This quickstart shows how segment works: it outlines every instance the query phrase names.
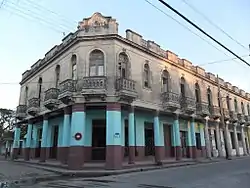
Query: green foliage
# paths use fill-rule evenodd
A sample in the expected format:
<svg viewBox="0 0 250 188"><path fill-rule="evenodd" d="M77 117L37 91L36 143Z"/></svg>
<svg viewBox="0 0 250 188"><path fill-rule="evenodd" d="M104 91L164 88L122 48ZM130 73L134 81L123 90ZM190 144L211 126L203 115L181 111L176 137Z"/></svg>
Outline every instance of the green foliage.
<svg viewBox="0 0 250 188"><path fill-rule="evenodd" d="M14 112L13 110L2 108L0 108L0 141L4 140L6 138L12 138L13 136L13 130L12 132L13 128L15 119Z"/></svg>

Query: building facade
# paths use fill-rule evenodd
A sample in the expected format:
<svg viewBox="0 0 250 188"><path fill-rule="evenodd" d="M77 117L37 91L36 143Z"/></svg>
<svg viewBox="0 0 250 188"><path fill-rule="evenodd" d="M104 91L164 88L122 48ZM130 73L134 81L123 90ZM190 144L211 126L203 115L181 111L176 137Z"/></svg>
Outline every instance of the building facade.
<svg viewBox="0 0 250 188"><path fill-rule="evenodd" d="M21 141L25 160L39 159L42 163L54 158L72 169L79 169L84 168L84 163L104 160L106 169L121 169L125 161L132 164L145 159L153 155L156 163L160 163L167 158L174 158L179 161L183 158L216 157L225 156L225 144L228 144L230 155L247 155L249 151L249 141L248 128L250 113L250 95L210 73L186 60L180 58L172 52L161 49L159 45L152 41L147 41L140 35L130 30L126 30L126 37L118 36L118 24L115 19L96 13L89 18L85 18L79 23L77 31L66 36L60 45L55 46L33 65L30 69L23 73L21 83L20 100L16 115L19 120L15 129L14 156L16 157ZM27 133L24 140L20 140L20 126L27 126ZM219 86L221 103L219 104L218 96ZM226 128L224 134L222 128L224 124Z"/></svg>

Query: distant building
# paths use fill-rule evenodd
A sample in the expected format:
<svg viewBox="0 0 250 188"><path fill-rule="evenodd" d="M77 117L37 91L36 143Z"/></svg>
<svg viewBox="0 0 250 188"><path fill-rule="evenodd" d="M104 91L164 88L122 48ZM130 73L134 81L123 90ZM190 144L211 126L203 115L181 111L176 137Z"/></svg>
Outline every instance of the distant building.
<svg viewBox="0 0 250 188"><path fill-rule="evenodd" d="M126 30L126 39L118 35L118 24L114 18L103 16L99 13L94 13L92 17L83 19L79 24L77 31L66 36L60 45L55 46L22 75L21 85L20 100L16 115L19 119L15 134L14 153L17 153L16 149L20 147L20 126L27 126L27 133L23 142L24 160L37 159L44 162L50 159L57 159L63 163L67 163L70 169L77 169L84 168L84 163L99 161L103 161L105 169L120 169L126 162L133 163L154 156L156 162L160 163L166 158L174 158L178 161L182 158L215 157L225 155L225 145L221 127L218 120L221 115L218 100L218 94L217 81L220 85L223 105L222 109L229 132L230 155L247 155L249 151L249 144L248 129L250 113L250 94L234 86L220 78L216 78L214 74L205 72L203 68L194 65L186 59L182 59L172 52L161 49L157 43L145 39L140 35L130 30Z"/></svg>

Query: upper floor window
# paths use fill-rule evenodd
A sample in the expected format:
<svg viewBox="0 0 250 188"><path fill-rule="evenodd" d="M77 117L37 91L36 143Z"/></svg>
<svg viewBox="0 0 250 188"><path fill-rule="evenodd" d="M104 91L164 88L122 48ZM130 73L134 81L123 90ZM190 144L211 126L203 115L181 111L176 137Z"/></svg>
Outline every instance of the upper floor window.
<svg viewBox="0 0 250 188"><path fill-rule="evenodd" d="M28 87L26 85L25 91L25 95L24 102L26 106L28 103Z"/></svg>
<svg viewBox="0 0 250 188"><path fill-rule="evenodd" d="M230 103L230 97L228 96L227 95L226 100L228 110L231 110Z"/></svg>
<svg viewBox="0 0 250 188"><path fill-rule="evenodd" d="M244 104L245 103L241 102L241 109L243 116L245 113Z"/></svg>
<svg viewBox="0 0 250 188"><path fill-rule="evenodd" d="M238 108L237 99L234 99L234 102L235 112L238 112Z"/></svg>
<svg viewBox="0 0 250 188"><path fill-rule="evenodd" d="M74 54L71 58L71 64L72 68L71 66L72 75L71 76L73 80L76 80L77 78L77 56L75 55Z"/></svg>
<svg viewBox="0 0 250 188"><path fill-rule="evenodd" d="M41 100L42 90L42 82L43 82L41 77L40 76L38 83L38 92L39 106L41 104Z"/></svg>
<svg viewBox="0 0 250 188"><path fill-rule="evenodd" d="M58 87L60 79L60 65L57 65L55 71L55 83L56 89Z"/></svg>
<svg viewBox="0 0 250 188"><path fill-rule="evenodd" d="M170 90L169 85L170 79L169 74L167 70L164 70L162 74L162 92L169 92Z"/></svg>
<svg viewBox="0 0 250 188"><path fill-rule="evenodd" d="M248 103L247 105L247 110L249 116L250 114L250 107Z"/></svg>
<svg viewBox="0 0 250 188"><path fill-rule="evenodd" d="M212 98L212 92L210 88L208 88L207 91L207 93L208 105L211 106L213 105Z"/></svg>
<svg viewBox="0 0 250 188"><path fill-rule="evenodd" d="M145 63L144 66L144 87L150 88L150 68L148 63Z"/></svg>
<svg viewBox="0 0 250 188"><path fill-rule="evenodd" d="M104 74L104 55L102 51L96 49L94 50L90 53L89 60L89 76L103 76Z"/></svg>
<svg viewBox="0 0 250 188"><path fill-rule="evenodd" d="M126 53L123 52L119 54L118 67L118 76L122 78L128 78L129 73L128 70L128 65L129 61L128 57Z"/></svg>
<svg viewBox="0 0 250 188"><path fill-rule="evenodd" d="M184 77L181 77L180 87L181 93L181 97L185 97L185 83L186 85Z"/></svg>
<svg viewBox="0 0 250 188"><path fill-rule="evenodd" d="M196 103L200 103L201 101L200 88L198 83L196 83L195 86L195 91Z"/></svg>

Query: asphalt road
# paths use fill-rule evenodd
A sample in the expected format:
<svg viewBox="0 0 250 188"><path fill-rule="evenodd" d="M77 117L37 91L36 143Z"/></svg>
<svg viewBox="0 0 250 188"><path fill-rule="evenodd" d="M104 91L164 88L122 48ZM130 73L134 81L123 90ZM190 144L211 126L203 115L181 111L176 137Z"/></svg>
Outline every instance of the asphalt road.
<svg viewBox="0 0 250 188"><path fill-rule="evenodd" d="M221 187L233 188L237 187L244 188L250 188L250 158L244 158L236 160L228 161L224 161L219 163L205 164L194 166L179 167L175 168L158 170L136 173L125 174L117 176L110 176L106 177L89 179L83 178L72 179L51 181L49 182L44 182L31 186L34 188L87 188L95 187L100 188L142 188L223 188Z"/></svg>

